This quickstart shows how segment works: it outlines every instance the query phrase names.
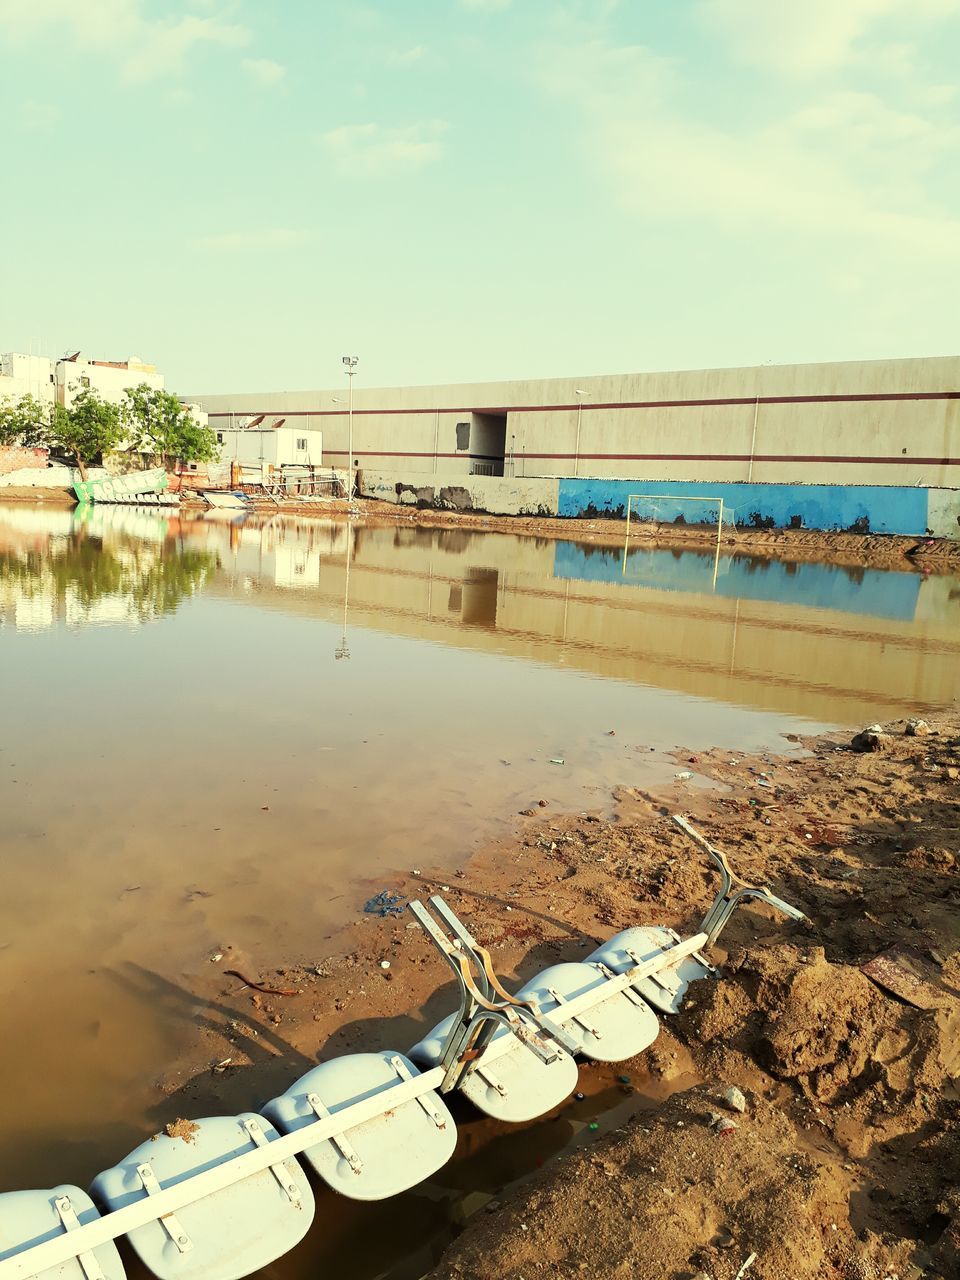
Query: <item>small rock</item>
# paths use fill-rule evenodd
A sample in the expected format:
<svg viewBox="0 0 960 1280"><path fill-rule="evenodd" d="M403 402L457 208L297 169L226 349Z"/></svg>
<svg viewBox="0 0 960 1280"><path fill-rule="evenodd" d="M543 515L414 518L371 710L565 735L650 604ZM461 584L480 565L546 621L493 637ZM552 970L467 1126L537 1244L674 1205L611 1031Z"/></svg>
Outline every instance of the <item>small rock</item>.
<svg viewBox="0 0 960 1280"><path fill-rule="evenodd" d="M738 1129L737 1123L728 1117L723 1117L715 1126L715 1130L719 1136L728 1136Z"/></svg>
<svg viewBox="0 0 960 1280"><path fill-rule="evenodd" d="M540 799L538 802L538 807L547 807L548 802L544 799Z"/></svg>
<svg viewBox="0 0 960 1280"><path fill-rule="evenodd" d="M380 968L383 970L388 970L392 967L390 961L386 960L382 960L380 963Z"/></svg>
<svg viewBox="0 0 960 1280"><path fill-rule="evenodd" d="M957 780L960 775L960 771L957 767L951 766L947 766L945 769L945 776L950 780Z"/></svg>
<svg viewBox="0 0 960 1280"><path fill-rule="evenodd" d="M721 1096L724 1103L730 1110L741 1114L745 1112L747 1107L747 1102L745 1096L741 1090L735 1086L731 1086L724 1091Z"/></svg>
<svg viewBox="0 0 960 1280"><path fill-rule="evenodd" d="M906 736L927 736L930 732L930 728L927 722L922 719L911 719L907 721L904 732Z"/></svg>
<svg viewBox="0 0 960 1280"><path fill-rule="evenodd" d="M850 744L853 750L861 753L866 752L876 752L884 750L890 741L889 735L885 734L878 723L865 728L852 739Z"/></svg>

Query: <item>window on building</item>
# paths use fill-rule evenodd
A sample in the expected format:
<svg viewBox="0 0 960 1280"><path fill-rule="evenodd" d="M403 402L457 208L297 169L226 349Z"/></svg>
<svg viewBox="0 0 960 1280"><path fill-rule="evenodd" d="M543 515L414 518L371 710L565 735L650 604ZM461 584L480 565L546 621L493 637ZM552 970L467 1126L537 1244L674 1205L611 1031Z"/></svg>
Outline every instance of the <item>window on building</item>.
<svg viewBox="0 0 960 1280"><path fill-rule="evenodd" d="M223 432L216 432L216 439L218 444L223 444Z"/></svg>
<svg viewBox="0 0 960 1280"><path fill-rule="evenodd" d="M89 388L91 384L90 379L88 375L81 375L80 380L80 385L85 388Z"/></svg>
<svg viewBox="0 0 960 1280"><path fill-rule="evenodd" d="M305 452L307 450L308 442L306 437L297 437L296 444L297 451Z"/></svg>
<svg viewBox="0 0 960 1280"><path fill-rule="evenodd" d="M458 451L465 451L469 449L470 433L470 422L458 422L456 425L456 446Z"/></svg>

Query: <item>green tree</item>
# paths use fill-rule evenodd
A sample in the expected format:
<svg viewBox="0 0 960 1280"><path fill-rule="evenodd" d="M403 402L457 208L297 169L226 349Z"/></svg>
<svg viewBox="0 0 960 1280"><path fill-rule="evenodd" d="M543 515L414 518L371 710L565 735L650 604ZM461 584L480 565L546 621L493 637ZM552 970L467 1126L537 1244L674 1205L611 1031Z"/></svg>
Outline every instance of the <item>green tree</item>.
<svg viewBox="0 0 960 1280"><path fill-rule="evenodd" d="M46 444L50 433L53 407L52 403L42 402L28 394L15 401L6 400L0 403L0 445L20 444L26 447L33 447Z"/></svg>
<svg viewBox="0 0 960 1280"><path fill-rule="evenodd" d="M50 432L50 442L75 459L83 481L87 480L87 466L98 458L116 449L126 439L127 429L120 405L104 401L94 389L85 389L75 396L70 406L54 405Z"/></svg>
<svg viewBox="0 0 960 1280"><path fill-rule="evenodd" d="M170 392L153 388L145 383L125 392L124 414L130 436L138 450L159 456L168 469L177 459L187 462L211 461L217 457L219 451L215 431L200 424L188 407L184 405Z"/></svg>

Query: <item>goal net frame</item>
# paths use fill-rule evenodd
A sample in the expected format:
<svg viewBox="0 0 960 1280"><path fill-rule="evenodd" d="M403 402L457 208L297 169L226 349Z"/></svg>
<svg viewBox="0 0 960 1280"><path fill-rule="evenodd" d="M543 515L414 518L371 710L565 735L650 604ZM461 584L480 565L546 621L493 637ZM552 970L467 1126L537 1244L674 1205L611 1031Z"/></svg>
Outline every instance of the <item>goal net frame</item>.
<svg viewBox="0 0 960 1280"><path fill-rule="evenodd" d="M650 494L627 494L626 515L626 526L623 567L625 572L631 531L632 505L635 500L653 503L687 503L708 504L718 509L716 544L714 560L714 586L718 568L725 510L729 511L732 519L734 509L725 505L723 497L717 496L692 496L666 493ZM658 520L654 517L651 522L658 524L674 524L677 522Z"/></svg>

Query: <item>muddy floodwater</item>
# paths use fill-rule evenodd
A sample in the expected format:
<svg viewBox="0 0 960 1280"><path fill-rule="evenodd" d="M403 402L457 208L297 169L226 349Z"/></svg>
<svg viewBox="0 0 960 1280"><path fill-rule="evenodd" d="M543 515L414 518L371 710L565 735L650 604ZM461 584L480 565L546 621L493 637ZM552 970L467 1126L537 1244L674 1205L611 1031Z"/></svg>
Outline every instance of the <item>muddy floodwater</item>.
<svg viewBox="0 0 960 1280"><path fill-rule="evenodd" d="M635 548L628 553L565 541L393 525L369 527L306 517L180 518L148 510L97 508L81 512L10 505L0 507L0 980L6 1028L0 1096L0 1190L87 1181L155 1129L156 1078L162 1066L189 1045L204 1004L192 995L212 956L229 944L263 972L322 956L330 939L394 873L423 863L454 869L526 807L544 798L553 810L608 809L616 787L660 784L687 767L675 749L783 750L787 733L932 713L960 697L960 580L914 573ZM388 1275L391 1230L404 1251L416 1215L407 1209L362 1207L385 1232L344 1275ZM462 1191L521 1172L507 1137L452 1166L447 1180ZM316 1244L272 1268L290 1277L329 1258ZM327 1223L355 1224L361 1209L342 1201ZM417 1198L426 1225L440 1196L434 1187Z"/></svg>

